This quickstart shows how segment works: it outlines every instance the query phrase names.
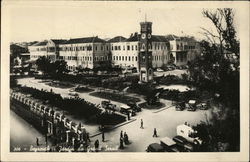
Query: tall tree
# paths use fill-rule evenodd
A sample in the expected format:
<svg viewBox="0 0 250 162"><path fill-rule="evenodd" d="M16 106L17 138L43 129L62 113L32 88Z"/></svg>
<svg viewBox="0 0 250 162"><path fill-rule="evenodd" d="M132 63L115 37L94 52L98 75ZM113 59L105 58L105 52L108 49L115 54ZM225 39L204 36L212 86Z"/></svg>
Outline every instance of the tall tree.
<svg viewBox="0 0 250 162"><path fill-rule="evenodd" d="M201 47L202 53L201 57L190 63L189 71L192 78L197 84L199 88L206 89L215 93L219 93L219 99L216 107L217 111L212 113L209 123L202 123L198 125L196 129L202 130L203 133L199 134L200 138L204 139L208 145L213 145L215 149L209 147L205 147L205 150L210 151L238 151L239 149L240 128L239 121L239 58L240 54L239 49L239 42L234 24L234 10L229 8L223 8L225 9L205 10L202 12L203 16L211 21L217 31L215 33L208 29L202 28L204 36L208 39L201 42ZM227 57L227 54L234 56L233 59Z"/></svg>

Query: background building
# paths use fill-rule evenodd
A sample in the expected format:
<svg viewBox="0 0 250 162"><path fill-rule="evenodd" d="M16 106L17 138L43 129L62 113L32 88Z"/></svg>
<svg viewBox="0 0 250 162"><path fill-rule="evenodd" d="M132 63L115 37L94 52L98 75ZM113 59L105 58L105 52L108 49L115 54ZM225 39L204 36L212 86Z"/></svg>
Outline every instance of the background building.
<svg viewBox="0 0 250 162"><path fill-rule="evenodd" d="M95 67L99 67L108 63L109 59L109 55L110 53L108 44L106 44L106 41L97 37L87 37L85 38L81 38L71 39L59 45L60 49L59 55L59 59L65 60L67 63L69 71L70 70L76 70L78 66L78 68L88 68L92 69Z"/></svg>
<svg viewBox="0 0 250 162"><path fill-rule="evenodd" d="M39 42L29 46L30 56L30 60L35 60L42 56L46 56L53 61L60 59L61 60L66 60L69 70L75 70L78 68L88 68L92 69L96 67L101 67L107 65L117 66L121 67L125 69L132 68L136 68L139 72L139 48L141 37L141 35L136 32L131 34L129 38L118 36L108 40L101 39L97 37L92 37L78 38L66 40L59 40L53 39L46 41ZM196 58L200 53L200 47L198 42L192 37L180 37L173 35L151 35L150 39L150 43L148 48L152 53L152 68L158 68L166 66L170 64L174 64L178 66L186 65L190 61Z"/></svg>

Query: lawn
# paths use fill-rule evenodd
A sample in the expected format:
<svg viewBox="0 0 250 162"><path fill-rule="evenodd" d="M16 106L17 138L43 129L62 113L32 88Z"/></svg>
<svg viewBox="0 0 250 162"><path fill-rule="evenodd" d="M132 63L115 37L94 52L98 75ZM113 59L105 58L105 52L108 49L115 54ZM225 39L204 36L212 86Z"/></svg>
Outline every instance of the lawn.
<svg viewBox="0 0 250 162"><path fill-rule="evenodd" d="M126 104L130 102L139 102L140 100L139 98L127 96L119 93L102 92L101 92L94 92L89 94L96 97L98 97L106 99L115 101L120 102Z"/></svg>

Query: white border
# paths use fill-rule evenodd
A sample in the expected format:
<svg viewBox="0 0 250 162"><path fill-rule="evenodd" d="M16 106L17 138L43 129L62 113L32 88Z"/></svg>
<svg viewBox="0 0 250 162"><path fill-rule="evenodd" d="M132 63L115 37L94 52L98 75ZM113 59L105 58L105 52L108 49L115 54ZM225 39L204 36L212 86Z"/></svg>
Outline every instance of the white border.
<svg viewBox="0 0 250 162"><path fill-rule="evenodd" d="M186 1L182 2L178 1L156 2L151 1L141 2L130 1L124 2L115 2L105 1L99 2L95 1L90 2L70 1L72 2L60 1L47 1L43 2L39 1L26 1L22 2L18 1L2 2L1 25L1 93L1 160L6 161L52 161L248 161L249 157L249 89L249 2L214 1L212 2L188 2ZM9 127L10 129L9 120L9 55L9 35L12 32L8 30L8 26L10 18L10 14L7 9L12 5L43 5L48 6L68 5L72 6L83 5L92 5L96 7L103 5L113 5L114 7L117 5L126 7L135 4L139 4L143 7L149 4L153 7L164 8L218 8L231 7L240 8L240 44L241 53L240 64L240 94L241 98L240 103L240 111L241 131L240 152L230 153L150 153L83 153L9 153L9 140L10 136Z"/></svg>

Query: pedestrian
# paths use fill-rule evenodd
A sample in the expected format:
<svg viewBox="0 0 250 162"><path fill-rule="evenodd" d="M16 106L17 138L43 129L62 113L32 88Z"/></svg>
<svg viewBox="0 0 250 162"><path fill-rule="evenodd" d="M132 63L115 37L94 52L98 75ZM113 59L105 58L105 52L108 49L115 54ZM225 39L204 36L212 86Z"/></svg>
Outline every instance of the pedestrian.
<svg viewBox="0 0 250 162"><path fill-rule="evenodd" d="M102 142L105 142L105 138L104 131L102 131Z"/></svg>
<svg viewBox="0 0 250 162"><path fill-rule="evenodd" d="M128 137L127 133L125 131L124 134L124 142L125 144L129 144Z"/></svg>
<svg viewBox="0 0 250 162"><path fill-rule="evenodd" d="M128 120L130 120L130 114L131 113L127 112Z"/></svg>
<svg viewBox="0 0 250 162"><path fill-rule="evenodd" d="M121 131L120 134L120 138L123 138L123 131Z"/></svg>
<svg viewBox="0 0 250 162"><path fill-rule="evenodd" d="M153 137L157 137L157 132L156 128L154 128L154 132Z"/></svg>
<svg viewBox="0 0 250 162"><path fill-rule="evenodd" d="M36 143L38 147L39 145L39 140L36 136Z"/></svg>
<svg viewBox="0 0 250 162"><path fill-rule="evenodd" d="M89 142L91 142L89 135L89 133L86 133L88 143Z"/></svg>
<svg viewBox="0 0 250 162"><path fill-rule="evenodd" d="M94 144L95 145L95 149L97 153L99 146L99 140L97 139Z"/></svg>
<svg viewBox="0 0 250 162"><path fill-rule="evenodd" d="M47 145L47 139L48 141L47 133L45 136L45 141Z"/></svg>
<svg viewBox="0 0 250 162"><path fill-rule="evenodd" d="M123 138L121 136L120 140L120 144L119 148L122 149L124 148L123 142Z"/></svg>
<svg viewBox="0 0 250 162"><path fill-rule="evenodd" d="M143 120L141 118L141 124L140 128L144 129L142 128L144 128L143 125Z"/></svg>

